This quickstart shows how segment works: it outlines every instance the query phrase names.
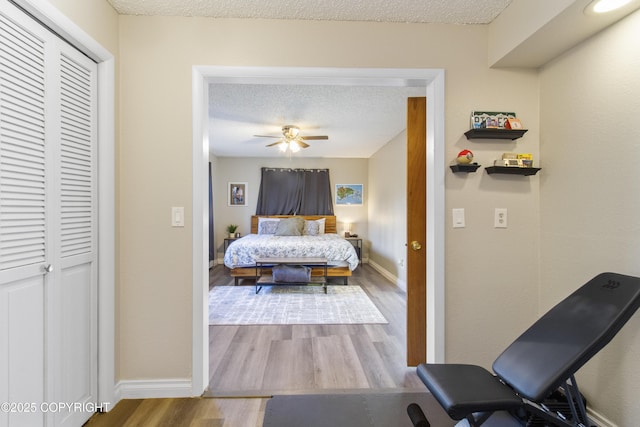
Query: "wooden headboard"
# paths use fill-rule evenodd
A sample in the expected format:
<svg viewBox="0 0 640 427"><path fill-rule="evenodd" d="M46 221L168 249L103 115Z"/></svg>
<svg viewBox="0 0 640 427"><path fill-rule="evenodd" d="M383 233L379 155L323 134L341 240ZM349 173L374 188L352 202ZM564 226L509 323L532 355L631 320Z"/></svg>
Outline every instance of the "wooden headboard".
<svg viewBox="0 0 640 427"><path fill-rule="evenodd" d="M299 215L306 220L316 220L325 218L325 233L337 233L337 229L336 216L330 215ZM251 218L251 234L258 234L258 217L267 218L287 218L294 217L291 215L253 215Z"/></svg>

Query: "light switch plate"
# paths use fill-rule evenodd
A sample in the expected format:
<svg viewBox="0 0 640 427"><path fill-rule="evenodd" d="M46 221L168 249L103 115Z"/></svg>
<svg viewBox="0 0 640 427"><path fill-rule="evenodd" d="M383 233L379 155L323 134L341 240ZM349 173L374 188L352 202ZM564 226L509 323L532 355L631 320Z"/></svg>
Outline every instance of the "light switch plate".
<svg viewBox="0 0 640 427"><path fill-rule="evenodd" d="M465 226L465 213L464 208L454 208L452 210L453 228L464 228Z"/></svg>
<svg viewBox="0 0 640 427"><path fill-rule="evenodd" d="M184 207L172 207L172 223L171 223L173 227L184 227Z"/></svg>

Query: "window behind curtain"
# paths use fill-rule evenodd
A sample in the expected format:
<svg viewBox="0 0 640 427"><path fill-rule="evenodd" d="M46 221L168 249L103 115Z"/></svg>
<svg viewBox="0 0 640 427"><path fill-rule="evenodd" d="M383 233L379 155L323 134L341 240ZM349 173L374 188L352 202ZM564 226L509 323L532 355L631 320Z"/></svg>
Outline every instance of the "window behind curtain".
<svg viewBox="0 0 640 427"><path fill-rule="evenodd" d="M330 182L328 169L286 169L262 168L262 175L256 211L256 215L333 215L333 207Z"/></svg>

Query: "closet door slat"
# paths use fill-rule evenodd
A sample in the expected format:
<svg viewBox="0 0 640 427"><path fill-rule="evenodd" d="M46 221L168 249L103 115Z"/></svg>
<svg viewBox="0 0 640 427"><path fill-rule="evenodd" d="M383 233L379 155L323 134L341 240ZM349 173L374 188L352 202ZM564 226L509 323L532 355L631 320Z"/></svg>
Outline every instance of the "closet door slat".
<svg viewBox="0 0 640 427"><path fill-rule="evenodd" d="M94 208L94 147L92 135L94 134L94 114L92 100L94 94L91 70L86 69L82 64L63 54L60 59L61 87L61 197L61 254L63 258L88 253L93 250L94 228L93 218Z"/></svg>
<svg viewBox="0 0 640 427"><path fill-rule="evenodd" d="M17 25L7 17L0 14L0 204L0 271L45 262L45 207L46 197L45 188L45 91L44 43L21 26Z"/></svg>

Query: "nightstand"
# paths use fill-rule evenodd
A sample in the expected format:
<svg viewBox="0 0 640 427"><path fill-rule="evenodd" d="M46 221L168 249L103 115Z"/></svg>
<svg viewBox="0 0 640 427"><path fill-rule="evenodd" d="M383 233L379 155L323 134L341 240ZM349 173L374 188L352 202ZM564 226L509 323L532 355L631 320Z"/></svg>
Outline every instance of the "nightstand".
<svg viewBox="0 0 640 427"><path fill-rule="evenodd" d="M345 239L349 241L354 247L358 256L359 261L362 262L362 238L358 237L346 237Z"/></svg>
<svg viewBox="0 0 640 427"><path fill-rule="evenodd" d="M226 251L229 245L233 242L239 238L224 238L224 243L223 247L225 255L226 253Z"/></svg>
<svg viewBox="0 0 640 427"><path fill-rule="evenodd" d="M227 249L230 244L236 240L238 240L238 238L224 238L224 242L223 247L224 251L223 252L223 258L226 253ZM225 265L225 269L227 268Z"/></svg>

